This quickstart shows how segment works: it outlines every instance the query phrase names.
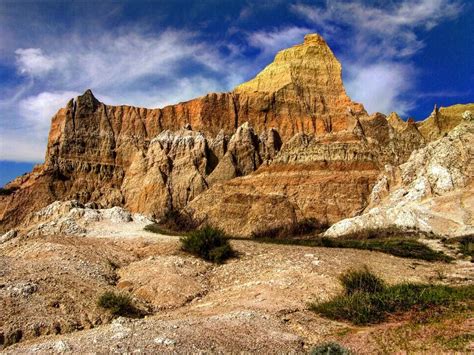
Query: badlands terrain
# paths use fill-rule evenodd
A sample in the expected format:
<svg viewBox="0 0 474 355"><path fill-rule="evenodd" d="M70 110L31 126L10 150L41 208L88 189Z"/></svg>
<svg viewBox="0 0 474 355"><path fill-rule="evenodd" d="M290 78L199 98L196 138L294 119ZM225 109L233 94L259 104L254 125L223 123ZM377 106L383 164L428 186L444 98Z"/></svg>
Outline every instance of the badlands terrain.
<svg viewBox="0 0 474 355"><path fill-rule="evenodd" d="M307 353L320 344L335 341L355 353L474 351L473 298L463 299L463 308L420 310L390 314L383 322L357 325L346 320L333 320L313 311L311 304L327 301L343 292L339 277L347 271L367 268L389 284L412 283L472 287L474 278L472 259L474 194L474 103L437 108L424 121L403 120L396 114L370 114L346 95L341 78L341 66L322 37L310 33L301 44L281 51L258 76L227 93L217 93L159 109L107 105L98 101L90 90L66 104L52 119L45 162L6 185L0 193L0 349L5 353L120 352L288 352ZM198 229L209 225L226 233L236 254L221 265L206 261L182 251L179 229ZM97 303L106 290L129 296L136 310L134 315L117 316Z"/></svg>

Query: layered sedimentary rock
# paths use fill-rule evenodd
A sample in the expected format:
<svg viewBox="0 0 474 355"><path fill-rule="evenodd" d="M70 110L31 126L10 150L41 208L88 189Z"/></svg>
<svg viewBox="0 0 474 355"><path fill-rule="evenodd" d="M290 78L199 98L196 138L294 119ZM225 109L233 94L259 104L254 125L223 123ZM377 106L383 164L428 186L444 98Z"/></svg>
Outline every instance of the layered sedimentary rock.
<svg viewBox="0 0 474 355"><path fill-rule="evenodd" d="M354 130L316 136L304 134L298 134L286 142L275 157L267 162L254 173L217 184L199 196L186 206L185 210L197 220L217 226L233 234L248 236L261 230L286 226L308 218L315 219L322 224L331 224L338 221L345 216L354 216L362 212L367 205L369 196L381 169L385 164L398 164L405 161L413 149L423 145L424 139L415 128L416 134L399 133L390 126L382 114L360 119Z"/></svg>
<svg viewBox="0 0 474 355"><path fill-rule="evenodd" d="M427 137L414 122L404 122L391 115L388 121L383 114L367 115L362 105L352 102L345 92L341 76L341 65L320 35L307 35L303 43L279 52L272 63L253 79L226 93L216 93L160 109L149 109L126 106L112 106L99 102L89 90L60 109L52 120L45 162L28 175L20 177L8 185L0 198L0 229L7 230L21 222L30 212L37 210L56 200L77 200L82 203L95 202L101 207L124 206L132 211L160 217L170 210L185 209L201 219L220 220L220 224L242 226L228 229L245 236L252 231L244 223L220 217L233 208L241 208L260 216L260 226L272 225L274 220L281 221L312 217L330 223L361 212L367 204L371 189L381 168L386 164L397 165L406 161L413 150L424 145ZM255 218L242 214L239 221L249 217L249 223ZM241 205L231 205L235 199Z"/></svg>
<svg viewBox="0 0 474 355"><path fill-rule="evenodd" d="M328 237L336 237L362 233L373 230L420 231L448 237L474 234L474 222L472 212L474 208L474 122L464 122L455 128L444 137L432 142L425 147L414 152L408 161L398 167L387 166L385 172L381 175L372 191L367 212L357 217L343 220L335 224L324 234Z"/></svg>

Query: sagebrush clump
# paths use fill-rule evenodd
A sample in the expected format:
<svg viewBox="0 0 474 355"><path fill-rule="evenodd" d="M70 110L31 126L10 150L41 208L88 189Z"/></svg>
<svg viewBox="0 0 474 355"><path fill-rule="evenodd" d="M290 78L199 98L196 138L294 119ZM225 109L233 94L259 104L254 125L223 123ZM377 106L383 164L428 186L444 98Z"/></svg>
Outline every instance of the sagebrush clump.
<svg viewBox="0 0 474 355"><path fill-rule="evenodd" d="M310 354L313 355L348 355L352 353L347 349L339 344L335 342L328 342L323 344L322 344L315 347L311 350Z"/></svg>
<svg viewBox="0 0 474 355"><path fill-rule="evenodd" d="M140 315L140 313L133 305L131 297L125 294L121 294L110 291L105 291L99 298L97 303L101 307L110 311L114 315L121 316L132 317Z"/></svg>
<svg viewBox="0 0 474 355"><path fill-rule="evenodd" d="M214 228L210 226L206 226L201 229L191 232L187 235L181 238L182 249L185 251L209 261L217 263L222 263L236 254L230 245L227 237L224 232L219 229Z"/></svg>

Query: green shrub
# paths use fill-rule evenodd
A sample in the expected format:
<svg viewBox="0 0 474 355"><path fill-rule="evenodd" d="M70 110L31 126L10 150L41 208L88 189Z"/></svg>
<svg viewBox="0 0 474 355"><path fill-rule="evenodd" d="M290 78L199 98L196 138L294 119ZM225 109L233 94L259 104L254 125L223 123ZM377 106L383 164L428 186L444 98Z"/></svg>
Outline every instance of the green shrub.
<svg viewBox="0 0 474 355"><path fill-rule="evenodd" d="M110 311L113 315L122 316L126 316L130 317L139 315L141 313L133 305L130 296L123 294L117 294L110 291L105 291L99 298L97 303L101 307Z"/></svg>
<svg viewBox="0 0 474 355"><path fill-rule="evenodd" d="M458 307L466 302L474 302L474 285L456 287L452 287L443 285L436 285L405 283L382 288L380 284L375 289L371 287L367 290L363 287L358 289L354 289L351 281L351 293L346 287L346 292L327 302L317 304L313 304L309 307L314 311L329 318L337 320L348 320L355 324L365 324L378 323L386 320L388 315L412 310L417 311L423 311L432 308L440 307L440 310ZM354 278L342 275L341 280ZM377 279L376 275L372 275L373 280ZM364 275L364 280L368 277ZM374 285L371 280L370 285Z"/></svg>
<svg viewBox="0 0 474 355"><path fill-rule="evenodd" d="M373 293L381 291L384 289L385 285L384 281L377 276L370 272L366 266L361 270L352 270L345 273L340 276L340 283L344 286L346 295L350 295L356 292L362 292Z"/></svg>
<svg viewBox="0 0 474 355"><path fill-rule="evenodd" d="M317 346L312 349L310 354L313 355L347 355L351 353L349 350L337 343L333 342L328 342Z"/></svg>
<svg viewBox="0 0 474 355"><path fill-rule="evenodd" d="M321 223L317 220L313 218L307 218L285 226L281 226L273 228L264 229L252 232L252 239L280 239L285 238L296 237L306 235L317 232L322 232L328 228L328 224Z"/></svg>
<svg viewBox="0 0 474 355"><path fill-rule="evenodd" d="M191 232L180 239L183 250L200 257L206 260L218 263L222 263L227 259L235 255L235 253L229 243L228 238L223 231L209 226L204 226L202 229Z"/></svg>

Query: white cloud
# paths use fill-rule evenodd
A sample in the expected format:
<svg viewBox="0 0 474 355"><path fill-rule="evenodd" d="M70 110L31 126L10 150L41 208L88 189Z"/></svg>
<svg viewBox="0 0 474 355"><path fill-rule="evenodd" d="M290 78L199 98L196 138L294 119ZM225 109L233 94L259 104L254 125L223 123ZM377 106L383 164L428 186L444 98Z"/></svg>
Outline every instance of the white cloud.
<svg viewBox="0 0 474 355"><path fill-rule="evenodd" d="M55 67L55 62L51 57L45 56L40 48L29 48L25 49L18 49L15 51L17 64L18 69L20 73L29 75L33 76L44 75Z"/></svg>
<svg viewBox="0 0 474 355"><path fill-rule="evenodd" d="M187 65L200 65L208 70L218 72L223 70L226 63L213 46L198 42L193 34L185 31L167 30L158 35L151 35L138 30L118 34L106 32L93 38L76 35L57 39L57 43L52 47L43 49L37 48L20 49L16 51L18 68L20 72L34 76L38 75L47 76L49 80L53 80L56 86L73 86L79 88L86 88L91 87L97 90L107 90L121 86L132 86L139 80L144 80L162 77L168 78Z"/></svg>
<svg viewBox="0 0 474 355"><path fill-rule="evenodd" d="M46 137L29 134L32 132L25 133L23 130L17 130L7 131L9 130L0 132L0 154L1 160L5 160L21 162L41 162L44 160L46 149Z"/></svg>
<svg viewBox="0 0 474 355"><path fill-rule="evenodd" d="M273 56L280 50L302 42L305 35L311 32L310 29L302 27L293 26L291 27L287 27L270 31L258 31L247 34L248 42L250 46L260 49L262 53L262 56Z"/></svg>
<svg viewBox="0 0 474 355"><path fill-rule="evenodd" d="M368 112L381 112L388 113L394 111L396 106L396 111L401 115L405 115L409 109L413 108L412 103L405 100L399 100L399 95L412 89L412 83L404 78L411 76L413 71L411 67L412 66L388 62L389 63L378 63L373 65L359 66L353 66L348 68L348 79L345 86L354 101L363 103Z"/></svg>
<svg viewBox="0 0 474 355"><path fill-rule="evenodd" d="M0 128L0 159L5 160L33 162L43 161L46 148L47 137L50 126L51 119L60 107L64 107L70 98L77 96L79 92L71 91L61 91L59 92L43 92L37 95L29 96L17 102L16 105L18 109L15 112L7 110L4 114L16 117L14 127L7 127L4 123Z"/></svg>
<svg viewBox="0 0 474 355"><path fill-rule="evenodd" d="M51 121L51 119L56 112L68 102L71 98L75 97L80 93L73 91L62 91L58 92L43 92L37 95L27 97L19 101L18 105L20 114L26 123L32 126L36 130L43 135L48 132Z"/></svg>

